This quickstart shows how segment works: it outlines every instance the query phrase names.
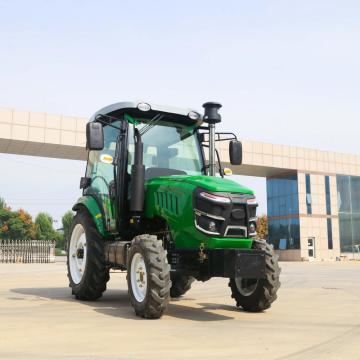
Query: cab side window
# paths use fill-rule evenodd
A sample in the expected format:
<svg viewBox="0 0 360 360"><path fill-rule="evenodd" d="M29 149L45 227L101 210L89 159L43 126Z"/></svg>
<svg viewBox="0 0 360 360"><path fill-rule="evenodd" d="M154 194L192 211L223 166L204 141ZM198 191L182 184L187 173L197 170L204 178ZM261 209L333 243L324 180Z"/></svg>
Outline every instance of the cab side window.
<svg viewBox="0 0 360 360"><path fill-rule="evenodd" d="M115 219L114 206L109 195L109 185L112 180L114 180L114 171L113 160L115 155L118 130L109 126L104 126L104 148L100 151L90 151L89 154L88 163L86 173L86 177L91 178L91 185L86 189L85 193L90 194L99 199L99 204L102 204L105 217L105 223L108 231L114 230L116 225ZM119 124L114 124L115 126L119 126Z"/></svg>

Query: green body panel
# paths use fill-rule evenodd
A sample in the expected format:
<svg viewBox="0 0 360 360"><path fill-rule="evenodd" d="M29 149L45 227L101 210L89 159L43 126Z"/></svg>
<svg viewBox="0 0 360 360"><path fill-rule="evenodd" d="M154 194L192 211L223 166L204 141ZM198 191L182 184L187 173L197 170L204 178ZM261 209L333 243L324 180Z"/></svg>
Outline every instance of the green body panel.
<svg viewBox="0 0 360 360"><path fill-rule="evenodd" d="M73 208L74 211L77 211L81 205L86 207L92 217L97 228L100 234L104 236L109 235L105 229L104 226L103 215L101 210L97 202L94 197L89 195L86 195L79 198Z"/></svg>
<svg viewBox="0 0 360 360"><path fill-rule="evenodd" d="M159 177L148 180L145 185L146 189L145 194L145 217L149 219L156 217L160 217L164 219L170 227L176 248L180 248L199 249L200 246L210 249L223 248L252 248L252 238L236 238L214 237L209 236L196 229L193 207L193 193L196 188L202 188L209 191L216 192L229 192L236 193L253 194L253 191L231 180L207 176L200 176L174 175L173 176ZM100 234L106 236L112 235L105 229L104 222L103 213L94 197L90 195L85 195L80 197L72 209L77 211L81 205L85 206L91 215Z"/></svg>
<svg viewBox="0 0 360 360"><path fill-rule="evenodd" d="M252 248L252 238L225 238L208 236L195 228L195 221L193 207L193 191L199 187L209 191L254 194L251 190L240 185L230 180L215 177L203 176L193 176L173 175L175 176L160 177L149 180L146 184L145 215L148 218L160 217L166 220L171 230L173 239L175 243L176 248L185 248L198 249L202 243L205 248Z"/></svg>
<svg viewBox="0 0 360 360"><path fill-rule="evenodd" d="M231 180L223 178L210 176L200 176L178 175L171 176L158 178L162 181L174 182L184 182L194 186L195 187L200 187L206 190L214 192L227 192L249 194L253 194L253 191Z"/></svg>

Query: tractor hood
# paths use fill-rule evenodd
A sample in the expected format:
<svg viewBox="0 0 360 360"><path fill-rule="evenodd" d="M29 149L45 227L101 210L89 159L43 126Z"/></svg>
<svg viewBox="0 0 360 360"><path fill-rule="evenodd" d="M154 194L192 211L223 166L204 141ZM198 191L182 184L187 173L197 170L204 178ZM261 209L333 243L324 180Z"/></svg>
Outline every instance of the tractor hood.
<svg viewBox="0 0 360 360"><path fill-rule="evenodd" d="M234 193L253 194L253 191L245 187L238 183L231 180L218 177L208 176L201 176L179 175L173 175L171 176L166 176L158 177L151 179L146 182L149 184L156 183L165 181L166 182L181 182L190 184L212 192L229 192Z"/></svg>

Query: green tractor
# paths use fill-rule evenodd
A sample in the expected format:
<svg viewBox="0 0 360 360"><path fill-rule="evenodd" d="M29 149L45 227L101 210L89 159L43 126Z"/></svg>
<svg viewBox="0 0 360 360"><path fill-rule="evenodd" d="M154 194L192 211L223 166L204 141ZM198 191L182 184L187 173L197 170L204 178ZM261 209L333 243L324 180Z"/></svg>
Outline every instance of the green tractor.
<svg viewBox="0 0 360 360"><path fill-rule="evenodd" d="M237 307L253 312L263 311L271 306L280 285L279 278L280 269L272 247L262 240L255 240L257 203L252 190L224 178L225 173L215 146L217 141L228 141L231 165L240 165L242 161L242 146L233 133L215 133L215 124L221 121L220 104L211 102L204 103L204 116L193 110L159 106L142 102L122 102L105 107L93 115L86 127L88 159L85 177L81 178L80 184L83 194L74 206L75 215L68 245L68 275L73 296L81 300L94 300L100 298L106 289L110 269L126 270L129 297L137 315L146 318L159 318L166 310L170 297L177 298L189 290L194 280L206 281L213 277L224 277L229 279L229 286Z"/></svg>

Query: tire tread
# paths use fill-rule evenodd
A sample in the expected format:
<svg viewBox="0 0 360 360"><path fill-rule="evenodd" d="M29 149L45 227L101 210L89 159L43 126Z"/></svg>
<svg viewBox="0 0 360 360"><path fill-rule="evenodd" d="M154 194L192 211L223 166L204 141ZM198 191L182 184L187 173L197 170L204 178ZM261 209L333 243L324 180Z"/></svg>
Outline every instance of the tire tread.
<svg viewBox="0 0 360 360"><path fill-rule="evenodd" d="M162 245L162 241L153 235L144 234L136 236L133 240L129 250L127 267L128 271L127 282L128 280L128 291L131 303L134 308L136 315L140 316L144 318L153 319L160 318L166 309L170 299L170 289L171 285L170 274L170 266L167 261L166 252ZM132 292L131 283L131 276L128 275L131 268L131 259L135 252L140 250L145 255L148 261L147 266L148 266L147 271L149 272L148 283L149 291L144 301L140 303L136 300Z"/></svg>

